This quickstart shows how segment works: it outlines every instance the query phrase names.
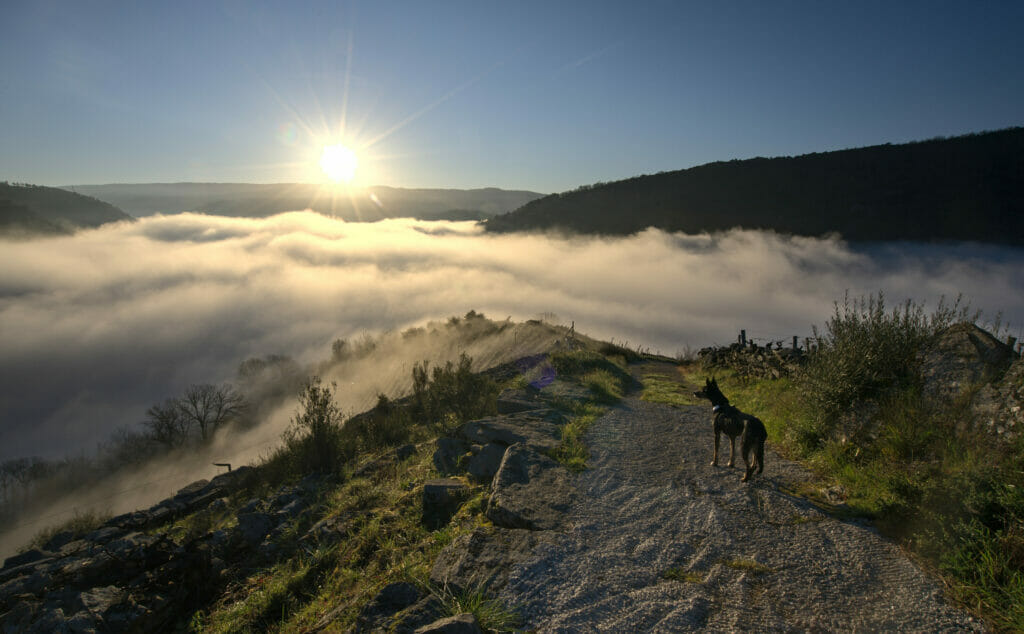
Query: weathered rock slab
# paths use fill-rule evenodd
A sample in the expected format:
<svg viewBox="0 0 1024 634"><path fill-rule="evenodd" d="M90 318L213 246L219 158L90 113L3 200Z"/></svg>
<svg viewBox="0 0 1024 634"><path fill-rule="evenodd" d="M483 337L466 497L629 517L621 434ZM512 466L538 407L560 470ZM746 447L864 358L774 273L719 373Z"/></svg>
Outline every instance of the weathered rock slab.
<svg viewBox="0 0 1024 634"><path fill-rule="evenodd" d="M560 426L566 422L564 415L552 409L535 409L502 416L486 418L469 422L460 427L458 432L461 437L470 443L483 445L494 443L510 446L514 444L522 444L540 451L552 449L560 444Z"/></svg>
<svg viewBox="0 0 1024 634"><path fill-rule="evenodd" d="M431 572L430 579L433 584L454 593L480 588L492 592L498 592L507 582L509 573L514 566L529 559L538 545L553 541L553 534L546 532L490 527L481 527L468 534L459 537L443 549L437 558Z"/></svg>
<svg viewBox="0 0 1024 634"><path fill-rule="evenodd" d="M468 496L469 488L464 482L453 478L433 479L425 483L423 491L423 500L422 521L427 528L436 529L445 525L451 518Z"/></svg>
<svg viewBox="0 0 1024 634"><path fill-rule="evenodd" d="M492 493L488 506L487 517L498 526L509 528L523 528L533 530L556 530L561 527L564 515L576 495L572 476L565 468L550 458L526 446L516 444L507 450L492 484Z"/></svg>
<svg viewBox="0 0 1024 634"><path fill-rule="evenodd" d="M472 478L479 482L490 482L499 468L507 447L501 444L492 442L485 445L470 458L467 462L467 471Z"/></svg>
<svg viewBox="0 0 1024 634"><path fill-rule="evenodd" d="M438 620L426 626L421 627L415 630L415 634L482 634L481 627L473 614L469 613L465 613Z"/></svg>

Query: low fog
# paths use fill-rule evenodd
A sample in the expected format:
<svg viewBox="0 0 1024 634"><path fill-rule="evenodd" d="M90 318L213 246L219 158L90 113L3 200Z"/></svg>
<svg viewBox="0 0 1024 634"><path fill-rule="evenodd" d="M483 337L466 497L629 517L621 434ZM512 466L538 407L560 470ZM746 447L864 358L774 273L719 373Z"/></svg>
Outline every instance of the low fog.
<svg viewBox="0 0 1024 634"><path fill-rule="evenodd" d="M1000 310L1016 327L1024 313L1023 251L999 247L881 245L854 250L840 241L784 237L764 232L736 231L714 236L673 235L653 230L626 239L566 238L531 235L484 236L475 224L394 220L371 223L347 223L308 212L283 214L266 219L242 219L188 214L148 217L136 223L107 226L65 238L4 243L0 256L0 460L29 454L50 457L91 449L114 428L140 421L147 407L193 383L231 381L243 360L277 353L307 364L328 357L333 339L406 328L476 309L495 319L523 320L545 314L590 335L673 355L689 347L732 341L741 327L754 337L787 339L810 334L812 324L822 324L847 289L854 295L884 290L891 304L910 296L933 307L940 296L964 297L992 318Z"/></svg>
<svg viewBox="0 0 1024 634"><path fill-rule="evenodd" d="M737 230L718 235L681 235L652 230L627 238L569 238L546 235L484 235L476 224L395 219L372 223L348 223L309 212L292 212L261 220L188 214L149 217L132 224L109 225L68 237L2 243L0 260L0 460L33 455L49 458L91 454L116 428L141 422L147 408L195 383L235 382L243 360L277 355L290 356L303 371L321 371L338 382L341 405L350 414L369 407L378 391L394 396L407 389L410 364L422 359L442 361L467 351L481 367L544 347L548 341L519 339L515 327L475 348L456 337L402 337L401 332L474 309L497 321L544 317L592 336L673 356L708 344L732 342L742 327L753 338L790 341L793 335L806 336L829 317L836 299L884 291L890 306L909 296L933 308L941 297L963 297L992 320L1000 310L1016 336L1024 313L1024 250L976 245L848 245L839 240L784 237L772 233ZM123 492L113 512L148 503L190 481L216 474L210 458L238 462L270 450L294 412L293 400L259 413L264 423L244 436L214 446L193 465L177 461L119 481L109 491ZM334 339L356 341L368 335L380 338L378 350L364 360L327 370Z"/></svg>

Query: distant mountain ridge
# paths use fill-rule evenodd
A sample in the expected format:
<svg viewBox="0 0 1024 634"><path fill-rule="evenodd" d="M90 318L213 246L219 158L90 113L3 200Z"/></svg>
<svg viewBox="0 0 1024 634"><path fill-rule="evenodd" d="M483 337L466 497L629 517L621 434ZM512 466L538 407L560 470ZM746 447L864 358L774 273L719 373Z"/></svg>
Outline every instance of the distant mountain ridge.
<svg viewBox="0 0 1024 634"><path fill-rule="evenodd" d="M537 192L504 190L493 188L467 190L445 189L410 189L387 187L371 187L350 192L314 184L176 183L75 185L66 188L111 202L136 216L144 216L160 213L169 214L192 211L216 215L243 217L265 217L288 211L308 209L352 221L375 220L394 217L413 217L423 219L479 220L510 211L542 196Z"/></svg>
<svg viewBox="0 0 1024 634"><path fill-rule="evenodd" d="M836 232L853 241L894 240L929 241L964 240L1023 245L1024 237L1024 128L1018 128L896 145L889 144L791 157L761 158L710 163L696 167L589 186L537 199L510 213L487 220L486 229L492 232L559 230L578 233L625 235L651 227L690 233L725 230L737 227L774 230L784 233L815 236Z"/></svg>
<svg viewBox="0 0 1024 634"><path fill-rule="evenodd" d="M96 227L109 222L130 221L134 219L113 205L94 198L56 188L34 185L0 182L0 234L49 235L68 234L76 229Z"/></svg>

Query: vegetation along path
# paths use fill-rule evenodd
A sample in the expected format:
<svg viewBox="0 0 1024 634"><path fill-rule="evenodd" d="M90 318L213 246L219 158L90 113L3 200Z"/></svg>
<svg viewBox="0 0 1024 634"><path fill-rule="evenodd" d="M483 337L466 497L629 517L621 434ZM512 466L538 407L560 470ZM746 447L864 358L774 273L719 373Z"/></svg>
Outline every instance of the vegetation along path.
<svg viewBox="0 0 1024 634"><path fill-rule="evenodd" d="M711 467L710 406L669 406L630 395L592 424L585 438L592 456L576 483L580 493L569 512L563 534L553 543L539 546L534 558L515 568L500 597L524 616L526 628L547 631L825 630L834 631L917 631L982 630L981 622L943 602L940 585L866 523L835 518L785 491L812 478L805 469L767 450L765 472L748 484L740 483L741 468Z"/></svg>

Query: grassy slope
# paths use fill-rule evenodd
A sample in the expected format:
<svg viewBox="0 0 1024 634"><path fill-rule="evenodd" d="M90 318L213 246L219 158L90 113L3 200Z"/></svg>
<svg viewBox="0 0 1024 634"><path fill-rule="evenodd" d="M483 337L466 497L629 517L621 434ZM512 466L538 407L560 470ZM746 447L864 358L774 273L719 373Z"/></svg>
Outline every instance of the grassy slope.
<svg viewBox="0 0 1024 634"><path fill-rule="evenodd" d="M473 611L481 623L494 629L507 629L514 621L514 614L479 592L455 597L429 585L429 572L439 551L458 536L490 523L483 514L490 486L470 483L472 494L448 526L430 532L420 522L422 486L428 480L439 476L432 464L433 441L439 433L425 428L414 431L420 450L414 456L377 474L373 479L355 478L321 492L321 503L327 509L323 517L339 518L348 537L333 548L306 551L236 580L218 600L181 623L191 631L212 632L271 631L290 632L307 631L330 612L333 616L331 626L343 631L350 627L361 609L385 585L398 581L410 581L440 596L452 614ZM558 380L541 394L548 403L567 414L569 421L562 430L562 444L552 455L572 470L584 469L587 455L581 439L588 425L627 390L628 378L623 358L609 358L590 350L554 354L549 361L558 371ZM191 516L171 527L176 536L232 526L235 512L251 496L252 492L237 496L230 507L211 518ZM587 387L589 398L567 398L560 395L565 384ZM521 389L529 377L517 376L504 386ZM302 523L282 539L297 539L308 527Z"/></svg>
<svg viewBox="0 0 1024 634"><path fill-rule="evenodd" d="M800 461L818 475L821 480L802 484L796 492L836 515L870 517L882 532L903 544L924 566L941 575L955 598L999 630L1024 631L1024 541L1019 522L1024 505L1024 480L1016 457L1024 454L1019 445L1003 454L985 448L980 439L956 435L955 426L963 411L930 409L912 388L889 396L877 417L879 432L867 447L833 438L809 447L800 442L800 430L812 428L816 422L792 379L741 380L733 373L719 369L714 373L735 406L758 415L767 425L770 445L788 458ZM674 386L679 377L653 377L645 379L645 398L680 405L693 403ZM706 373L696 363L679 368L680 377L692 384L703 382ZM847 499L840 505L829 504L824 490L831 486Z"/></svg>

